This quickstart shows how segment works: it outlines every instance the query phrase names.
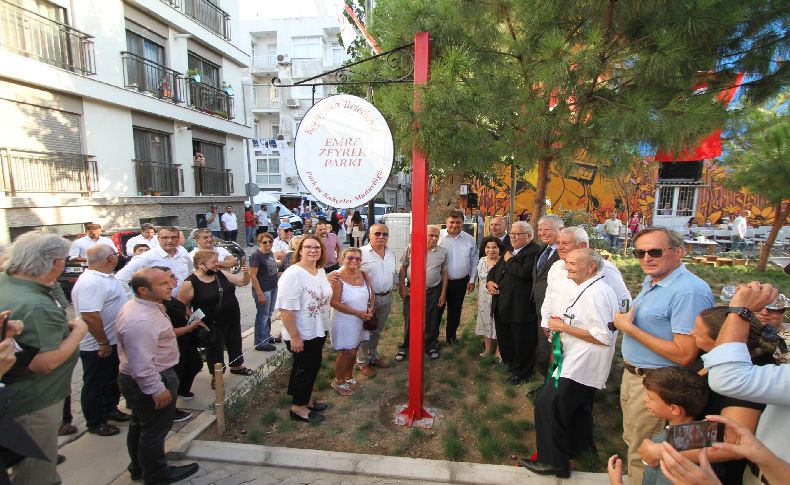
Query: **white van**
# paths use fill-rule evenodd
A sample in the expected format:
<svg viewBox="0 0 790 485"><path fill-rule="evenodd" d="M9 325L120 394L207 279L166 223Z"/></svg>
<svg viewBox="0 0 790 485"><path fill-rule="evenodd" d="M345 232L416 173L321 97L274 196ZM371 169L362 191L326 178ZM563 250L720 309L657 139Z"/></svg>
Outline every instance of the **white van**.
<svg viewBox="0 0 790 485"><path fill-rule="evenodd" d="M257 195L253 197L254 206L253 210L256 211L263 205L267 206L267 211L270 216L274 213L276 208L280 207L280 217L287 217L294 230L294 234L301 234L303 223L301 218L290 210L284 205L280 201L276 194L262 191ZM270 232L276 233L276 227L272 228L270 227Z"/></svg>

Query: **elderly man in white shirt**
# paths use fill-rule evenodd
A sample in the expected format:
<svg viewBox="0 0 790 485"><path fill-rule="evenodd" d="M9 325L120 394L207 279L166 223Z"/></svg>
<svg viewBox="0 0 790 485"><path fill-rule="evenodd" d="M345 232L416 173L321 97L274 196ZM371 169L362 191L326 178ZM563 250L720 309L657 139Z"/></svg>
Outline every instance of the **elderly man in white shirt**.
<svg viewBox="0 0 790 485"><path fill-rule="evenodd" d="M129 257L133 256L135 246L142 244L146 245L149 249L154 249L159 246L158 240L156 235L154 226L148 223L141 224L140 234L129 239L126 244L126 256Z"/></svg>
<svg viewBox="0 0 790 485"><path fill-rule="evenodd" d="M389 235L389 228L383 224L374 224L370 229L370 243L360 248L362 252L362 268L375 294L375 310L378 321L377 329L370 331L370 340L361 342L357 355L357 364L362 374L368 377L376 376L376 370L372 367L386 368L391 367L389 363L379 357L378 352L378 345L387 319L390 313L392 304L392 292L398 282L397 262L393 252L387 246Z"/></svg>
<svg viewBox="0 0 790 485"><path fill-rule="evenodd" d="M218 266L224 269L232 268L237 264L237 260L229 251L222 247L215 246L213 233L208 229L205 228L195 231L195 240L197 245L189 254L190 259L194 257L198 250L206 250L213 251L217 254L218 260Z"/></svg>
<svg viewBox="0 0 790 485"><path fill-rule="evenodd" d="M617 311L616 293L603 281L601 270L604 261L596 251L585 248L572 251L564 260L571 282L559 296L561 311L551 317L548 328L555 333L554 341L556 358L549 379L538 394L535 404L535 419L538 455L536 461L522 460L521 464L535 473L563 478L570 478L570 456L585 450L594 450L592 411L595 390L604 388L609 374L614 353L617 333L609 328Z"/></svg>
<svg viewBox="0 0 790 485"><path fill-rule="evenodd" d="M160 227L158 239L161 246L144 253L130 260L116 275L116 279L122 284L127 295L130 299L134 297L129 284L134 273L140 269L158 266L164 266L169 268L177 278L177 284L171 293L176 296L181 284L194 270L193 262L186 250L178 244L180 233L175 227L169 226Z"/></svg>
<svg viewBox="0 0 790 485"><path fill-rule="evenodd" d="M472 236L462 230L464 216L462 211L452 210L446 218L446 229L441 232L438 245L447 250L448 254L447 268L449 277L446 302L445 306L440 309L439 319L444 312L444 308L447 308L446 342L449 346L457 343L457 330L460 324L461 311L465 295L474 289L477 273L478 253L475 240Z"/></svg>
<svg viewBox="0 0 790 485"><path fill-rule="evenodd" d="M69 249L68 259L74 261L86 261L87 257L87 250L99 244L103 244L115 248L117 248L111 239L103 236L101 236L102 230L102 226L98 224L93 223L86 225L86 235L74 241Z"/></svg>

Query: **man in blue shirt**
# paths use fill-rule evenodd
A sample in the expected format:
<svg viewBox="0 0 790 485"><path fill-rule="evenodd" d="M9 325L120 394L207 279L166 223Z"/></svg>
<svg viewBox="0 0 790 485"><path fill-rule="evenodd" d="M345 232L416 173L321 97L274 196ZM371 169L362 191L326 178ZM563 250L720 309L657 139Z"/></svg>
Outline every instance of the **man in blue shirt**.
<svg viewBox="0 0 790 485"><path fill-rule="evenodd" d="M693 363L699 354L694 338L690 336L696 316L704 309L714 305L714 298L708 284L687 270L681 261L684 254L684 245L682 235L662 227L647 227L634 236L634 253L646 275L641 291L629 312L616 315L614 323L623 334L622 351L625 369L621 384L620 399L623 412L623 438L628 447L628 474L630 483L642 483L643 464L639 456L638 448L643 439L649 438L660 431L664 423L649 412L644 404L645 390L642 383L645 370L673 366L684 366Z"/></svg>

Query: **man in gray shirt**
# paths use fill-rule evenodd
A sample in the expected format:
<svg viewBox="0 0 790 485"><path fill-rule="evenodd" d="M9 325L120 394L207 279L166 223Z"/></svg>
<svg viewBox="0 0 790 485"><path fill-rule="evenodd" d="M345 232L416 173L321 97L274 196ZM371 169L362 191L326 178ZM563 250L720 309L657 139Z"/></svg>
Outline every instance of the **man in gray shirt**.
<svg viewBox="0 0 790 485"><path fill-rule="evenodd" d="M211 205L210 210L205 216L207 224L207 228L211 231L215 238L221 238L222 234L221 229L220 219L220 215L217 210L217 205Z"/></svg>
<svg viewBox="0 0 790 485"><path fill-rule="evenodd" d="M435 225L429 225L427 229L426 278L425 318L424 323L425 334L424 347L426 353L433 359L437 359L439 355L437 342L439 333L440 309L445 304L448 280L447 262L448 258L447 251L437 245L441 229ZM409 346L410 314L409 282L411 279L410 246L405 252L401 261L398 290L403 300L404 330L404 339L395 358L396 361L403 361L407 354Z"/></svg>

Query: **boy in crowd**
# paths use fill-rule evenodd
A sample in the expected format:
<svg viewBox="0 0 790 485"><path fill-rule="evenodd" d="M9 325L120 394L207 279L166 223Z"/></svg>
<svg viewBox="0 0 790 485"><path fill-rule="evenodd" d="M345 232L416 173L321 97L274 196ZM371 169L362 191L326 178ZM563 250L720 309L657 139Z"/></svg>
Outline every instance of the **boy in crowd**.
<svg viewBox="0 0 790 485"><path fill-rule="evenodd" d="M649 370L646 374L643 381L646 392L644 402L648 410L658 418L666 421L668 425L676 425L694 422L694 417L701 414L707 402L708 396L708 387L705 379L690 369L679 367L665 367ZM646 463L643 476L642 485L662 485L671 483L663 474L658 463ZM609 467L610 485L623 485L621 465L615 468ZM665 430L645 442L661 443L667 438Z"/></svg>

